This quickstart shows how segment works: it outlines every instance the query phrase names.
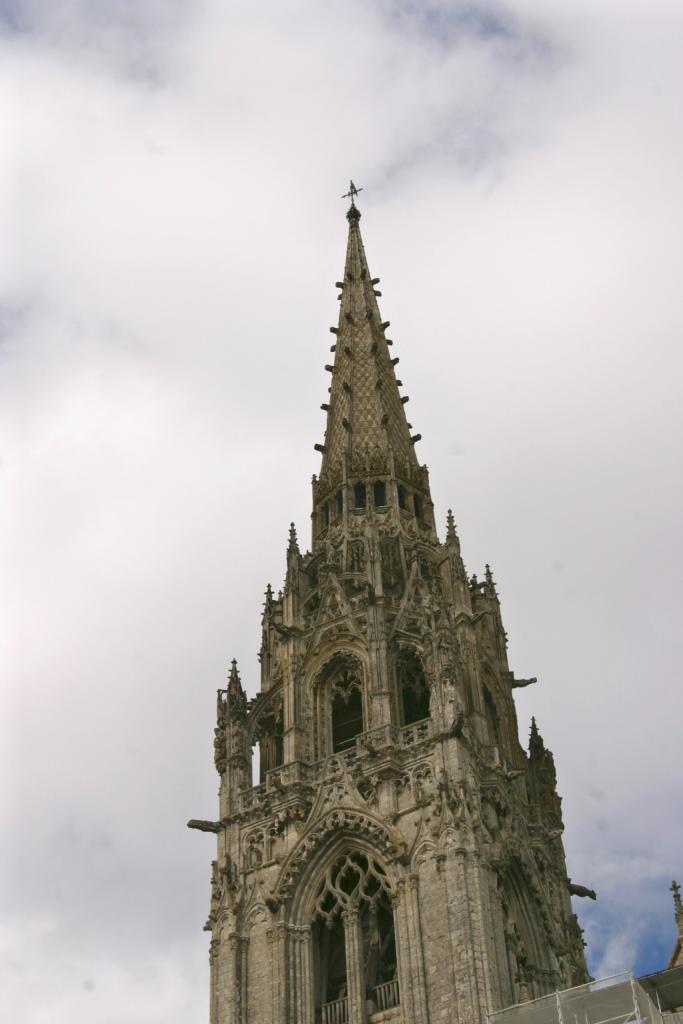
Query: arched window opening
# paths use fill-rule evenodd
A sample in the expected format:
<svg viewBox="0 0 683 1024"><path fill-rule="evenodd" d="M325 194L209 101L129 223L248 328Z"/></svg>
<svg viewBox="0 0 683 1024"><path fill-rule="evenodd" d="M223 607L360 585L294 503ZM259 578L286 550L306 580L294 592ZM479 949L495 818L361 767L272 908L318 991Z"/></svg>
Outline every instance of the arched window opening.
<svg viewBox="0 0 683 1024"><path fill-rule="evenodd" d="M372 1012L383 1010L398 1004L398 990L392 992L397 976L397 963L393 911L388 899L382 892L374 902L364 905L361 916L364 958L366 973L366 999L374 1004Z"/></svg>
<svg viewBox="0 0 683 1024"><path fill-rule="evenodd" d="M386 506L386 484L382 481L376 481L373 485L373 499L375 508Z"/></svg>
<svg viewBox="0 0 683 1024"><path fill-rule="evenodd" d="M405 651L400 654L397 663L397 678L403 721L405 726L422 720L430 716L430 695L421 660L414 651Z"/></svg>
<svg viewBox="0 0 683 1024"><path fill-rule="evenodd" d="M383 1011L399 1005L395 932L390 887L385 873L376 861L358 852L350 852L342 857L327 870L318 890L314 906L313 919L316 1021L320 1024L344 1024L348 1019L348 994L354 991L364 996L370 1012ZM359 962L346 964L346 932L347 928L358 929L356 935L361 941L363 954Z"/></svg>
<svg viewBox="0 0 683 1024"><path fill-rule="evenodd" d="M321 514L322 528L324 529L329 526L330 517L329 510L329 505L326 501L321 507Z"/></svg>
<svg viewBox="0 0 683 1024"><path fill-rule="evenodd" d="M403 510L407 510L407 497L405 489L402 485L398 485L397 491L398 495L398 500L399 508Z"/></svg>
<svg viewBox="0 0 683 1024"><path fill-rule="evenodd" d="M260 783L265 781L267 772L281 766L284 760L284 752L282 714L282 709L280 704L271 711L259 717L253 733L253 740L258 746L258 774Z"/></svg>
<svg viewBox="0 0 683 1024"><path fill-rule="evenodd" d="M362 690L360 680L357 674L349 669L346 669L336 678L331 688L332 712L332 748L334 753L344 750L353 745L356 737L364 731L362 695Z"/></svg>
<svg viewBox="0 0 683 1024"><path fill-rule="evenodd" d="M345 939L343 922L340 916L331 921L317 920L313 923L313 944L315 959L315 991L316 1019L322 1024L336 1024L347 1019L345 1002L347 995L347 977Z"/></svg>
<svg viewBox="0 0 683 1024"><path fill-rule="evenodd" d="M354 494L354 507L357 509L366 507L367 497L366 483L355 483L353 490Z"/></svg>
<svg viewBox="0 0 683 1024"><path fill-rule="evenodd" d="M338 490L335 495L335 499L336 515L338 516L342 515L343 511L343 495L341 490Z"/></svg>
<svg viewBox="0 0 683 1024"><path fill-rule="evenodd" d="M419 519L423 519L423 505L421 497L416 494L413 497L413 505L415 516Z"/></svg>

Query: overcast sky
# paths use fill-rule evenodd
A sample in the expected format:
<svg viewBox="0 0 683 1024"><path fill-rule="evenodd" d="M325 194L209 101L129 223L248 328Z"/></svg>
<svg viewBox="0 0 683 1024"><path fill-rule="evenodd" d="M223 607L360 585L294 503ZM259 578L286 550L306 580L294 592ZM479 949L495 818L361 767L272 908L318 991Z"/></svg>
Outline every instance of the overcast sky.
<svg viewBox="0 0 683 1024"><path fill-rule="evenodd" d="M344 192L350 176L361 186L362 229L372 272L379 277L423 462L429 464L439 523L452 505L470 573L491 562L499 587L514 671L540 680L517 699L523 741L533 712L557 762L571 877L598 890L598 904L577 901L593 974L664 968L674 942L670 878L683 875L681 736L681 241L683 237L683 12L675 0L518 0L508 3L446 0L266 0L248 5L186 0L0 0L0 527L2 554L3 793L0 1017L12 1024L204 1024L208 1018L208 937L204 932L214 838L185 830L187 818L215 816L217 780L211 759L215 694L235 656L250 694L256 692L261 601L266 582L281 585L289 520L309 543L310 477L318 468L330 340L346 240Z"/></svg>

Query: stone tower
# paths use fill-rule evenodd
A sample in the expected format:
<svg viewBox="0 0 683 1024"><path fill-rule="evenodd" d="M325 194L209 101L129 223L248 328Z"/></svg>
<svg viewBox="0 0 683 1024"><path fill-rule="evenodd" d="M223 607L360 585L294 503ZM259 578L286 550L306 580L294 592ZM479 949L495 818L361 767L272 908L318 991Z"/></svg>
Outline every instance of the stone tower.
<svg viewBox="0 0 683 1024"><path fill-rule="evenodd" d="M451 512L443 543L437 535L427 469L419 464L392 351L361 239L359 212L352 198L338 327L334 327L326 430L319 476L313 478L311 551L302 555L293 525L290 531L283 590L276 596L268 586L263 609L260 693L248 701L234 661L226 689L218 691L214 752L221 786L218 821L190 821L189 826L216 833L218 849L212 868L210 914L211 1024L361 1024L375 1022L480 1024L491 1010L587 980L581 932L570 902L571 884L567 876L554 762L533 722L528 752L519 744L513 689L533 681L516 679L508 663L498 594L488 565L482 582L467 578ZM260 783L252 785L252 749L259 749Z"/></svg>

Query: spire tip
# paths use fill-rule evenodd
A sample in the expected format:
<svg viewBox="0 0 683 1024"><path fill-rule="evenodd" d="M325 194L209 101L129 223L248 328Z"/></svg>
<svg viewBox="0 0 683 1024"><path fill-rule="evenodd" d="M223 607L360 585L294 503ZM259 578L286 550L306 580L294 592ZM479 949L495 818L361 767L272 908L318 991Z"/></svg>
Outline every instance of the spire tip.
<svg viewBox="0 0 683 1024"><path fill-rule="evenodd" d="M351 204L346 215L350 224L356 223L360 220L361 214L355 204L355 197L364 189L355 186L353 180L350 180L349 191L341 197L344 198L351 198Z"/></svg>

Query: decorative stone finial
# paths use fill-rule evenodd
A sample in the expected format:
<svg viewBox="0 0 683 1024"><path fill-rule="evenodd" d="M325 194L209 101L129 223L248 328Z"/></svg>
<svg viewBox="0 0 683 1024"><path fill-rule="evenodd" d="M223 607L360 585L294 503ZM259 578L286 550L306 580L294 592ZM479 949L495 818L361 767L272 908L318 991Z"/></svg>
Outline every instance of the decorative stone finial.
<svg viewBox="0 0 683 1024"><path fill-rule="evenodd" d="M299 554L298 542L295 524L292 522L289 529L288 554L293 554L291 553Z"/></svg>
<svg viewBox="0 0 683 1024"><path fill-rule="evenodd" d="M447 515L447 522L446 541L457 539L457 533L452 510L448 508Z"/></svg>
<svg viewBox="0 0 683 1024"><path fill-rule="evenodd" d="M493 577L492 572L488 563L485 566L485 578L487 583L492 584L493 582Z"/></svg>

